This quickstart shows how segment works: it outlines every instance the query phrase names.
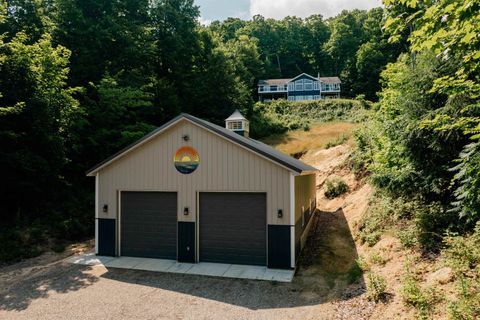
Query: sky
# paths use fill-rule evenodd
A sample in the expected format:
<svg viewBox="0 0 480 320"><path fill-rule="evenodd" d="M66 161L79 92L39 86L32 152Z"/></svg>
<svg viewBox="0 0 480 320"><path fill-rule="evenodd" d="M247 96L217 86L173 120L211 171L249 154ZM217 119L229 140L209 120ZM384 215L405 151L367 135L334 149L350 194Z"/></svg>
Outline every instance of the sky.
<svg viewBox="0 0 480 320"><path fill-rule="evenodd" d="M304 18L313 14L320 14L326 18L334 16L345 9L372 9L370 8L381 6L381 0L195 0L196 5L200 6L201 16L200 20L203 24L207 24L215 20L223 20L229 17L236 17L244 19L250 19L253 15L260 14L268 18L282 19L286 16L296 16Z"/></svg>

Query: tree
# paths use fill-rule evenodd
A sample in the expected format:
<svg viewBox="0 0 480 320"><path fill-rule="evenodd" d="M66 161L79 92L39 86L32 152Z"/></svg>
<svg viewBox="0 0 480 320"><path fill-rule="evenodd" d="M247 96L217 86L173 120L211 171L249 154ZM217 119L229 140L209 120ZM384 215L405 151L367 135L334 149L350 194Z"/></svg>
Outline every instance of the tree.
<svg viewBox="0 0 480 320"><path fill-rule="evenodd" d="M72 97L75 90L66 86L68 68L69 50L61 46L53 46L49 34L44 35L38 42L27 44L27 35L20 33L9 42L0 41L0 86L1 90L0 101L0 173L4 181L0 191L5 201L1 201L2 211L8 214L1 220L11 222L25 214L40 214L44 205L55 198L55 193L46 190L59 189L65 182L62 177L62 170L68 161L65 150L74 114L78 107L78 102Z"/></svg>
<svg viewBox="0 0 480 320"><path fill-rule="evenodd" d="M142 84L144 77L143 71L147 68L151 58L152 49L151 33L148 27L148 0L122 0L118 1L100 0L56 0L56 10L55 19L56 26L54 35L55 41L68 48L72 51L71 64L70 83L75 86L84 86L91 82L97 83L106 74L115 75L122 73L123 78L130 84L134 82Z"/></svg>

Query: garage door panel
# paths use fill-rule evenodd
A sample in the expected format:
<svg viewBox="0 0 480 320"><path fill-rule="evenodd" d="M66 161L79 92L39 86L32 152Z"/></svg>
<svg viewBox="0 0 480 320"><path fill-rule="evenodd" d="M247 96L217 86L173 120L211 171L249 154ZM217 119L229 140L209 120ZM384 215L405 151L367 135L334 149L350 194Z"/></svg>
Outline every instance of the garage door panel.
<svg viewBox="0 0 480 320"><path fill-rule="evenodd" d="M200 261L246 264L266 265L266 193L221 193L200 193L200 212L199 216L200 234Z"/></svg>
<svg viewBox="0 0 480 320"><path fill-rule="evenodd" d="M176 259L176 239L177 217L177 195L173 192L122 192L121 201L121 254L124 256L147 257L155 258Z"/></svg>

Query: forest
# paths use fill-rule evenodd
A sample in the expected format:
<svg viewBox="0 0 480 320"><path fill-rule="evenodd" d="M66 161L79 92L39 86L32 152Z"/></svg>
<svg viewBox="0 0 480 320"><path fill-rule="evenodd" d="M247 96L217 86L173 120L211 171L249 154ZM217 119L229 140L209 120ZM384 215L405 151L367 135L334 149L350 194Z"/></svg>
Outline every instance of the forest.
<svg viewBox="0 0 480 320"><path fill-rule="evenodd" d="M353 107L363 109L360 128L355 134L356 150L349 163L359 176L367 176L376 191L371 210L359 226L361 240L373 246L384 231L395 224L406 246L417 246L424 252L444 252L458 274L462 298L449 309L457 318L466 319L479 310L480 208L480 1L450 1L384 0L384 8L346 11L325 20L319 13L306 18L288 17L278 20L255 16L249 21L232 18L205 26L198 23L199 9L192 0L10 0L1 0L0 12L0 173L3 179L1 186L0 261L6 261L38 255L47 246L61 251L65 242L83 239L93 234L94 183L84 176L88 168L182 112L186 112L219 124L235 109L240 109L252 122L252 137L257 138L291 129L308 129L308 119L315 112L324 112L322 118L334 120ZM302 72L342 78L342 96L350 99L320 105L282 101L266 104L256 103L256 84L259 79L295 76ZM426 299L418 288L411 303L421 307Z"/></svg>
<svg viewBox="0 0 480 320"><path fill-rule="evenodd" d="M303 19L293 17L277 20L256 16L249 21L232 18L206 26L199 25L199 9L192 0L7 0L1 0L0 13L0 174L3 178L0 191L1 237L0 260L9 260L36 255L41 251L40 244L53 242L53 247L61 249L63 241L80 239L93 233L93 182L85 177L85 170L137 139L181 112L186 112L220 124L236 108L266 125L260 108L254 108L257 79L276 77L291 77L303 72L325 76L339 75L343 81L343 94L347 97L377 100L380 71L406 49L406 38L401 33L399 41L389 42L383 28L384 9L344 11L334 18L324 19L319 14ZM258 126L253 135L268 134L268 130Z"/></svg>

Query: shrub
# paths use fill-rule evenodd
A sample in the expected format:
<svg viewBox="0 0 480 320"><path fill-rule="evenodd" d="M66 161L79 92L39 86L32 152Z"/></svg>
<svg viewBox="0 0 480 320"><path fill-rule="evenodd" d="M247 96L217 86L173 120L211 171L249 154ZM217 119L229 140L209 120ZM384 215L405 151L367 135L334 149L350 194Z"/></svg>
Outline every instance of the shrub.
<svg viewBox="0 0 480 320"><path fill-rule="evenodd" d="M358 257L354 262L352 266L349 270L347 276L348 283L351 284L356 282L362 277L364 272L368 271L370 269L368 264L366 260L362 257Z"/></svg>
<svg viewBox="0 0 480 320"><path fill-rule="evenodd" d="M385 296L386 290L386 283L384 277L378 274L371 272L370 271L367 275L367 297L371 300L378 302L379 301Z"/></svg>
<svg viewBox="0 0 480 320"><path fill-rule="evenodd" d="M443 252L447 265L451 267L454 272L457 291L455 299L448 304L448 311L452 319L476 319L480 313L480 222L478 222L474 231L471 235L463 236L449 236L444 239L446 246Z"/></svg>
<svg viewBox="0 0 480 320"><path fill-rule="evenodd" d="M367 243L370 247L376 244L380 238L384 229L393 224L394 218L394 208L389 198L377 194L371 199L368 211L360 220L358 226L358 232L359 238L362 243Z"/></svg>
<svg viewBox="0 0 480 320"><path fill-rule="evenodd" d="M327 198L332 199L341 195L349 191L348 185L341 179L339 178L333 178L335 179L328 180L326 181L325 186L325 193L324 193Z"/></svg>
<svg viewBox="0 0 480 320"><path fill-rule="evenodd" d="M401 245L405 248L411 248L415 246L418 242L418 231L415 225L411 224L408 225L404 227L400 227L397 231L396 234L400 241Z"/></svg>
<svg viewBox="0 0 480 320"><path fill-rule="evenodd" d="M251 125L250 125L252 137L260 138L276 134L281 134L289 130L294 130L298 129L309 130L309 125L313 122L344 121L360 122L366 119L368 102L345 99L337 99L297 102L280 99L267 103L263 103L259 102L254 105L253 111L250 117Z"/></svg>
<svg viewBox="0 0 480 320"><path fill-rule="evenodd" d="M373 252L369 257L369 259L372 263L383 266L390 260L388 257L386 257L383 255L376 252Z"/></svg>
<svg viewBox="0 0 480 320"><path fill-rule="evenodd" d="M329 141L325 146L325 149L328 149L342 144L346 141L348 140L348 136L344 134L342 134L333 140Z"/></svg>
<svg viewBox="0 0 480 320"><path fill-rule="evenodd" d="M418 311L421 317L426 317L430 313L434 306L438 301L438 297L433 288L422 289L418 282L412 274L408 274L403 281L403 284L401 288L401 296L404 303L413 307Z"/></svg>

